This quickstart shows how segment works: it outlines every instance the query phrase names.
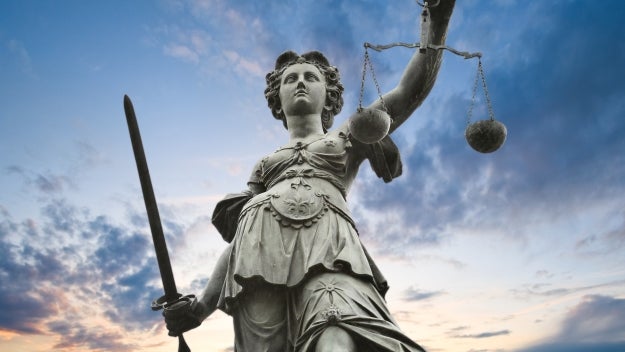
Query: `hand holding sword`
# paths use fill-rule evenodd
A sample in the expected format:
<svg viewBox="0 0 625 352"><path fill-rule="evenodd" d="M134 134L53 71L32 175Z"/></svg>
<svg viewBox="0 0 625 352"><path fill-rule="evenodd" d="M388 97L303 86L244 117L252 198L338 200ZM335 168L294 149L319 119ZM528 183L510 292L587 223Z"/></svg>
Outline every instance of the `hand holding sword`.
<svg viewBox="0 0 625 352"><path fill-rule="evenodd" d="M143 195L151 231L158 264L164 288L164 295L152 302L152 309L156 311L163 309L163 314L165 318L170 336L179 336L179 352L190 352L182 333L199 326L201 322L198 312L203 309L202 304L192 295L183 296L177 291L161 223L157 205L154 194L136 117L132 103L129 97L124 95L124 108Z"/></svg>

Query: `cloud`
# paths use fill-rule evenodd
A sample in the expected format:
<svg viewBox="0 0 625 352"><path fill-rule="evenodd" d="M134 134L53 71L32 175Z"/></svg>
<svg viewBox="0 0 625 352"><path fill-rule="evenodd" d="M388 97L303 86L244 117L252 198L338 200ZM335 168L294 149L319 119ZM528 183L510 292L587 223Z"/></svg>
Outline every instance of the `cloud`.
<svg viewBox="0 0 625 352"><path fill-rule="evenodd" d="M269 37L266 33L265 25L258 16L265 12L267 6L249 3L232 3L220 1L184 1L171 8L176 14L174 21L179 22L181 18L186 18L184 27L172 24L159 27L152 29L153 35L163 48L163 52L167 55L198 66L199 71L210 76L225 74L236 74L242 78L251 75L256 79L264 77L265 71L270 62L265 54L266 47L276 45L275 37Z"/></svg>
<svg viewBox="0 0 625 352"><path fill-rule="evenodd" d="M62 191L64 187L63 187L67 182L67 178L62 176L52 175L48 175L46 176L39 174L34 181L40 191L44 193L53 193Z"/></svg>
<svg viewBox="0 0 625 352"><path fill-rule="evenodd" d="M615 210L613 216L610 216L611 222L616 223L612 229L608 229L603 232L597 233L592 233L578 240L575 244L575 248L576 252L585 257L591 256L595 257L613 253L620 251L625 244L625 212L619 210Z"/></svg>
<svg viewBox="0 0 625 352"><path fill-rule="evenodd" d="M46 269L42 264L49 262L39 255L32 259L32 265L16 259L21 252L30 252L30 248L22 248L8 241L8 237L20 229L20 225L12 221L3 214L0 224L0 278L3 284L0 288L0 299L4 303L4 307L0 313L0 327L7 328L14 331L29 333L37 333L41 331L37 323L42 319L50 315L56 314L56 308L32 292L31 288L40 277L42 271ZM45 294L44 290L39 289L40 293Z"/></svg>
<svg viewBox="0 0 625 352"><path fill-rule="evenodd" d="M36 196L51 197L58 197L66 191L71 190L77 190L80 178L85 172L103 164L109 162L98 149L88 142L84 141L77 141L75 144L74 155L67 158L70 162L68 168L63 172L46 170L41 171L34 168L29 168L19 165L9 165L2 168L7 174L19 176L21 182L25 187L25 191L29 193L33 192Z"/></svg>
<svg viewBox="0 0 625 352"><path fill-rule="evenodd" d="M511 333L510 331L506 329L507 330L492 331L470 334L456 335L452 337L457 338L464 338L479 339L488 338L505 335L509 335Z"/></svg>
<svg viewBox="0 0 625 352"><path fill-rule="evenodd" d="M175 58L182 59L182 60L194 63L199 63L200 58L198 53L193 50L187 46L179 44L171 43L164 47L164 53Z"/></svg>
<svg viewBox="0 0 625 352"><path fill-rule="evenodd" d="M598 352L622 352L625 348L625 343L611 343L607 342L589 343L577 343L563 342L561 343L550 343L526 349L518 350L518 352L585 352L589 351Z"/></svg>
<svg viewBox="0 0 625 352"><path fill-rule="evenodd" d="M399 7L377 2L357 3L349 2L238 2L192 0L179 2L170 9L176 15L175 21L185 18L185 27L169 25L153 30L157 41L162 43L166 55L176 57L189 63L198 64L201 72L212 76L220 74L236 74L241 78L251 74L254 79L262 78L273 65L275 59L282 51L293 50L301 53L312 50L318 50L327 53L332 64L339 67L344 78L349 77L349 84L355 86L359 81L365 32L368 40L387 40L396 36L397 29L379 25L391 21L406 32L411 34L420 9L414 5L411 13ZM383 74L389 73L389 67L383 58L376 58L376 70ZM197 45L193 38L200 38L201 45ZM374 92L370 97L376 98Z"/></svg>
<svg viewBox="0 0 625 352"><path fill-rule="evenodd" d="M145 336L165 336L161 315L150 310L150 302L163 294L162 286L144 211L139 211L127 205L126 223L117 223L105 214L92 214L90 209L76 204L67 197L67 191L77 188L75 181L86 170L107 162L101 153L88 142L76 142L76 157L69 159L69 166L66 173L48 171L38 172L19 165L5 167L5 172L18 177L39 213L22 219L14 220L8 206L0 203L0 300L8 304L0 313L0 330L17 334L40 334L52 336L57 340L56 349L135 351L146 346ZM176 219L176 211L162 205L162 223L170 249L182 246L188 226Z"/></svg>
<svg viewBox="0 0 625 352"><path fill-rule="evenodd" d="M400 130L393 136L403 154L404 175L385 186L373 177L360 177L354 188L359 190L358 223L363 232L376 233L376 245L380 252L400 254L420 247L440 244L459 232L492 233L509 238L531 237L537 224L551 224L573 218L602 222L587 211L590 206L603 207L602 215L625 207L624 200L615 201L613 195L625 193L625 141L622 137L625 133L625 105L620 98L625 94L625 74L614 70L615 62L625 62L625 52L612 41L625 35L625 28L621 24L623 6L606 12L606 8L582 2L551 4L535 4L526 9L536 16L528 16L538 27L524 25L505 33L480 32L512 17L508 10L498 17L481 16L466 4L464 17L472 16L472 23L461 23L457 30L471 26L466 35L482 34L469 38L472 47L479 47L490 39L503 46L507 42L522 43L503 53L493 46L494 55L484 57L488 83L496 114L508 127L509 135L506 144L497 152L487 155L477 154L467 147L463 138L463 125L454 123L469 103L466 95L450 92L431 96L413 118L424 119L406 126L418 130ZM394 242L402 236L392 232L372 232L389 226L401 228L412 241L403 239L399 247ZM606 248L623 243L620 228L611 236L602 236ZM586 42L594 48L610 47L614 50L599 50L589 56L583 49ZM368 214L378 214L383 220L375 220ZM536 28L541 28L541 36L536 36Z"/></svg>
<svg viewBox="0 0 625 352"><path fill-rule="evenodd" d="M403 291L403 300L408 301L417 301L428 300L435 297L445 294L445 291L426 291L410 287Z"/></svg>
<svg viewBox="0 0 625 352"><path fill-rule="evenodd" d="M76 171L89 167L93 167L108 162L108 160L102 152L95 147L90 143L86 141L77 141L75 144L77 149L78 155L78 161L76 164Z"/></svg>
<svg viewBox="0 0 625 352"><path fill-rule="evenodd" d="M265 70L260 66L259 62L247 59L243 57L238 53L230 50L227 50L222 53L229 61L232 66L236 72L243 76L251 75L255 77L262 77L266 74Z"/></svg>
<svg viewBox="0 0 625 352"><path fill-rule="evenodd" d="M92 329L79 323L64 321L66 320L56 320L47 324L49 331L61 336L67 337L60 340L53 348L62 350L81 349L88 348L89 350L104 351L133 351L137 350L138 346L122 342L123 338L123 334L119 332L107 331L92 331Z"/></svg>
<svg viewBox="0 0 625 352"><path fill-rule="evenodd" d="M58 174L54 174L50 172L46 173L38 173L26 170L18 165L12 165L5 168L7 173L19 175L22 179L25 185L34 187L39 193L52 195L54 194L58 194L74 184L68 176Z"/></svg>
<svg viewBox="0 0 625 352"><path fill-rule="evenodd" d="M571 294L603 288L614 287L619 287L625 284L625 279L592 285L585 285L570 287L564 287L548 288L553 285L549 283L543 283L525 284L520 288L510 290L513 295L522 299L526 299L533 296L550 297L559 297Z"/></svg>
<svg viewBox="0 0 625 352"><path fill-rule="evenodd" d="M537 352L592 351L603 352L622 351L625 347L625 299L601 295L589 295L583 297L581 302L569 310L562 322L559 333L540 344L520 350L518 352Z"/></svg>
<svg viewBox="0 0 625 352"><path fill-rule="evenodd" d="M32 60L30 55L28 51L22 42L18 40L12 39L6 42L6 46L9 52L13 57L16 61L22 72L27 75L31 77L36 77L36 75L32 64Z"/></svg>
<svg viewBox="0 0 625 352"><path fill-rule="evenodd" d="M620 299L607 296L597 295L590 295L584 297L580 303L568 312L563 323L562 328L558 338L564 341L591 342L625 342L625 299Z"/></svg>
<svg viewBox="0 0 625 352"><path fill-rule="evenodd" d="M620 117L625 113L625 106L615 98L625 93L624 75L614 74L612 63L621 62L625 59L625 52L621 50L605 50L589 57L578 45L591 40L593 47L611 47L613 38L622 37L625 31L619 23L624 10L620 6L606 13L604 8L597 8L587 3L579 2L572 6L563 4L542 10L537 17L548 31L537 39L534 30L530 28L520 35L522 41L533 42L523 48L532 59L526 65L498 67L490 73L493 97L499 104L500 116L506 116L511 138L516 143L509 145L519 157L511 159L526 171L526 175L532 178L525 185L537 185L531 192L542 191L549 201L552 197L561 197L570 190L577 195L589 184L599 182L605 186L584 195L590 197L600 192L612 192L614 185L623 186L617 179L623 172L623 154L616 152L623 147L622 135L625 131L625 125ZM605 157L595 158L600 153ZM585 13L581 18L577 13Z"/></svg>
<svg viewBox="0 0 625 352"><path fill-rule="evenodd" d="M57 349L80 348L126 351L136 350L136 346L126 341L128 333L145 330L160 320L160 316L149 309L149 302L162 294L157 267L152 254L151 244L145 227L137 228L117 225L102 215L94 216L62 199L43 200L40 218L15 221L7 210L0 213L0 278L3 283L0 287L0 299L7 305L0 313L0 329L21 333L33 333L52 334L58 338ZM181 230L182 225L169 223L167 228Z"/></svg>

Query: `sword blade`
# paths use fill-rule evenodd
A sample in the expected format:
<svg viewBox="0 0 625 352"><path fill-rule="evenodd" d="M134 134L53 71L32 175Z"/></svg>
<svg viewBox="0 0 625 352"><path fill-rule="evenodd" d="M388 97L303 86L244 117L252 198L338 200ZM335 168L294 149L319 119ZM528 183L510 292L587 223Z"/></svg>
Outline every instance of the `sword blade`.
<svg viewBox="0 0 625 352"><path fill-rule="evenodd" d="M166 302L173 302L180 297L177 291L162 227L158 209L151 181L147 163L133 105L129 97L125 94L124 99L124 108L134 154L147 213L157 260L163 284L165 295Z"/></svg>

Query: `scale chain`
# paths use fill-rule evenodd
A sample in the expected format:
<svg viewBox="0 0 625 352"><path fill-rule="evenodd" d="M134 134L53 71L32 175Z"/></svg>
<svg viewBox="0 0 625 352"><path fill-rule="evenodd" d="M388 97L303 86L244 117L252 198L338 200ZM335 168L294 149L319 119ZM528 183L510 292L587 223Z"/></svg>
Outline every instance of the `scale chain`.
<svg viewBox="0 0 625 352"><path fill-rule="evenodd" d="M491 121L495 119L494 117L494 113L489 95L486 83L485 74L483 68L483 66L481 60L478 60L478 67L479 73L481 77L483 88L484 93L486 100L488 110L489 114L489 117Z"/></svg>
<svg viewBox="0 0 625 352"><path fill-rule="evenodd" d="M371 62L370 57L368 52L368 48L365 44L365 50L363 68L361 83L361 86L358 111L362 110L362 104L364 93L364 87L366 79L366 75L367 67L368 66L371 73L372 78L376 88L378 96L379 96L383 111L389 114L389 112L382 96L381 89L377 80L373 66Z"/></svg>
<svg viewBox="0 0 625 352"><path fill-rule="evenodd" d="M481 80L484 94L487 106L489 117L491 121L495 120L494 113L491 102L486 83L484 70L482 64L481 59L478 59L478 66L473 86L472 93L471 101L467 115L467 125L471 124L472 113L473 115L473 109L476 99L478 83L478 80Z"/></svg>
<svg viewBox="0 0 625 352"><path fill-rule="evenodd" d="M365 52L363 66L361 82L359 99L358 110L359 111L363 110L362 109L362 105L364 93L364 88L366 77L366 70L368 62L368 53L366 47L365 48Z"/></svg>
<svg viewBox="0 0 625 352"><path fill-rule="evenodd" d="M475 104L477 91L478 83L480 73L480 65L478 62L478 68L476 72L476 73L472 90L472 95L471 100L467 114L467 125L470 125L473 112L473 108Z"/></svg>

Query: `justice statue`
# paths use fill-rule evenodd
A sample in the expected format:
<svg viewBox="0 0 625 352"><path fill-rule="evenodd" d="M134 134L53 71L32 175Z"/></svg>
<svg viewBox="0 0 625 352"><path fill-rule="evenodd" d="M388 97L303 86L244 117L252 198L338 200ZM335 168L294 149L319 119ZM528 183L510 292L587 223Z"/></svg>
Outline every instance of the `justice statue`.
<svg viewBox="0 0 625 352"><path fill-rule="evenodd" d="M220 257L204 291L195 298L184 302L185 308L171 307L163 312L170 335L177 336L197 326L218 308L232 316L235 330L235 352L282 352L365 351L374 352L425 351L401 331L392 317L383 298L388 286L383 276L361 242L346 202L346 197L362 163L367 159L378 176L388 183L402 173L399 151L389 135L405 121L425 99L433 86L441 64L442 51L427 46L415 51L396 87L369 106L366 111L387 111L391 122L375 141L355 137L355 129L385 128L383 124L376 124L376 116L365 117L359 123L356 116L337 128L331 129L335 115L341 111L343 89L337 68L331 65L323 54L315 51L299 55L289 50L277 58L274 70L267 74L265 95L273 116L282 122L289 134L289 142L257 163L252 172L245 192L228 196L216 206L212 221L229 245ZM441 0L431 6L424 4L429 12L429 22L424 24L422 38L434 46L443 46L455 0Z"/></svg>

